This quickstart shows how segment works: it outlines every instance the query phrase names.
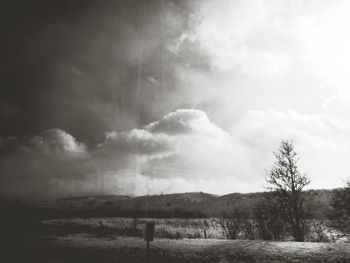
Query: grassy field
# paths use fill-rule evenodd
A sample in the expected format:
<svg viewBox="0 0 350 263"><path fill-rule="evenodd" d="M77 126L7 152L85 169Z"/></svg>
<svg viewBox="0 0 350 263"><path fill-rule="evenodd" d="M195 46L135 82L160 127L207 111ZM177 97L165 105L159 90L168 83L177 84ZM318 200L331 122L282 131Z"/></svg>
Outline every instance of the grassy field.
<svg viewBox="0 0 350 263"><path fill-rule="evenodd" d="M97 218L94 217L90 218L80 218L54 219L42 221L41 224L45 233L58 234L68 234L85 233L107 235L142 237L145 223L151 221L155 223L155 230L154 234L155 238L166 238L170 239L189 238L225 239L221 226L217 222L216 218L199 218L194 219L186 218L132 218L110 217ZM313 221L312 228L306 239L313 242L320 240L317 236L325 237L321 240L331 242L340 241L349 241L348 237L340 232L318 221ZM242 235L238 235L238 239L247 239ZM289 240L287 236L285 240Z"/></svg>
<svg viewBox="0 0 350 263"><path fill-rule="evenodd" d="M288 241L278 242L253 240L225 240L220 230L215 224L215 218L193 219L178 219L172 218L166 219L105 217L107 218L86 218L54 219L42 221L43 230L42 234L35 237L29 244L29 253L27 258L35 259L35 253L40 254L41 262L54 263L74 263L78 262L95 263L127 262L126 263L146 262L145 251L146 244L142 237L145 223L149 221L155 222L155 240L151 242L148 262L185 262L249 263L257 262L262 263L308 262L313 263L322 262L333 263L350 262L350 244L347 238L339 238L327 243L295 242ZM207 239L204 239L204 229L206 229Z"/></svg>
<svg viewBox="0 0 350 263"><path fill-rule="evenodd" d="M188 238L213 238L220 239L224 238L221 229L215 224L215 220L211 218L198 219L158 218L130 218L109 217L105 218L82 218L60 219L47 220L42 222L48 232L55 233L59 232L68 234L73 233L77 233L110 234L120 236L129 236L142 237L145 223L151 221L155 223L155 229L154 236L157 238L167 238L171 239Z"/></svg>

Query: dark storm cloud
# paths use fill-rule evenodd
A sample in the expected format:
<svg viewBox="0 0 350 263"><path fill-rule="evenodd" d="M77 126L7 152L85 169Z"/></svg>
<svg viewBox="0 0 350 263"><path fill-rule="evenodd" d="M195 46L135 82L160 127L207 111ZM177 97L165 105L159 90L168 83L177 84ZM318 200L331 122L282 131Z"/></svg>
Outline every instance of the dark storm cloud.
<svg viewBox="0 0 350 263"><path fill-rule="evenodd" d="M168 49L173 38L177 38L187 26L189 12L183 1L68 1L56 0L48 1L30 0L28 1L7 1L2 10L2 16L6 42L1 51L6 59L1 62L3 77L1 83L1 126L0 135L26 137L52 127L59 127L90 145L100 142L106 129L119 131L141 126L179 107L183 102L175 96L174 66L178 61Z"/></svg>
<svg viewBox="0 0 350 263"><path fill-rule="evenodd" d="M13 138L0 138L0 152L6 152L6 155L1 156L0 163L0 180L1 184L0 191L2 195L9 195L13 194L16 196L33 200L40 198L56 197L66 192L65 186L77 180L85 179L90 168L85 164L89 157L85 144L79 142L69 134L59 129L50 129L32 137L28 140L21 142Z"/></svg>

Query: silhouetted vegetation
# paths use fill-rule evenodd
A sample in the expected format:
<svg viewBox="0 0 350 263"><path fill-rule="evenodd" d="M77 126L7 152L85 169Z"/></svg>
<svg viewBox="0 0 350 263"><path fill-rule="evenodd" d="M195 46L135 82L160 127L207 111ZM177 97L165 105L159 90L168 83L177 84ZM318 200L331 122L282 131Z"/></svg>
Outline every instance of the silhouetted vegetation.
<svg viewBox="0 0 350 263"><path fill-rule="evenodd" d="M280 217L288 224L295 241L304 241L305 235L305 231L304 220L307 218L304 210L305 196L301 195L303 190L310 182L309 178L305 175L300 174L297 164L298 160L297 154L294 149L294 145L288 141L282 141L278 152L274 153L276 159L274 164L268 173L267 172L266 180L270 185L272 191L270 197L278 204Z"/></svg>
<svg viewBox="0 0 350 263"><path fill-rule="evenodd" d="M336 189L332 200L332 205L333 209L329 214L329 218L333 220L336 223L336 227L345 232L350 233L350 181L347 181L345 187L340 189Z"/></svg>

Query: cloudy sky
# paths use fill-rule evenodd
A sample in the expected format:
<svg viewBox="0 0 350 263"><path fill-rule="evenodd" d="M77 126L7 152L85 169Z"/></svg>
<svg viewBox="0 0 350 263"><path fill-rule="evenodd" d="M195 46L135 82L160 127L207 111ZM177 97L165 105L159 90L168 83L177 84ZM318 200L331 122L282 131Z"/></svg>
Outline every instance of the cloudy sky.
<svg viewBox="0 0 350 263"><path fill-rule="evenodd" d="M4 4L1 11L3 38L1 49L0 123L0 194L40 200L73 195L100 194L123 194L136 195L196 191L202 191L217 194L260 191L265 190L264 175L273 162L273 154L282 139L293 140L300 157L300 169L312 179L311 188L332 188L342 186L345 179L350 177L350 167L347 163L350 155L350 20L350 2L338 0L187 0L106 0L102 1L36 0L11 0Z"/></svg>

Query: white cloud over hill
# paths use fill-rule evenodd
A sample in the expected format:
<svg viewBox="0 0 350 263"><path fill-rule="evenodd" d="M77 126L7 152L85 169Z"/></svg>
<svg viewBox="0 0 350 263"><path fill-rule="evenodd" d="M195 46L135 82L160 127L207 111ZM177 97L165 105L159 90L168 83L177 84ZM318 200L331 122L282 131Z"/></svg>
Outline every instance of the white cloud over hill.
<svg viewBox="0 0 350 263"><path fill-rule="evenodd" d="M313 180L312 187L336 187L341 185L342 181L350 172L347 166L341 165L349 155L350 138L346 132L346 126L342 127L333 124L333 116L330 108L333 98L325 103L325 111L323 115L303 115L291 110L285 112L252 110L243 115L241 119L226 131L214 124L203 111L188 109L177 110L142 128L121 132L107 132L105 141L90 149L69 134L59 129L46 130L23 143L14 138L1 138L1 148L13 153L1 160L1 170L2 192L34 197L39 196L51 197L93 193L145 194L166 192L205 191L220 194L231 192L244 192L264 190L263 175L273 162L272 152L278 148L281 139L292 139L301 158L300 163L301 167Z"/></svg>

